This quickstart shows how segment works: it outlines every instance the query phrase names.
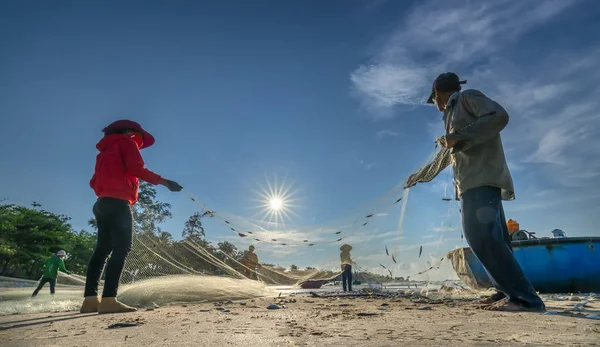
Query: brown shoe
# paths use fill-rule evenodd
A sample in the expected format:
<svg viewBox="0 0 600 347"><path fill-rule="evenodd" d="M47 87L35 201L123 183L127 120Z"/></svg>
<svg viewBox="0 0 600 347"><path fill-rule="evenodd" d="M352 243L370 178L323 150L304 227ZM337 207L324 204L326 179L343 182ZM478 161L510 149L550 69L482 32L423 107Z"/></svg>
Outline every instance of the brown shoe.
<svg viewBox="0 0 600 347"><path fill-rule="evenodd" d="M84 301L80 309L80 313L91 313L98 312L98 308L100 304L100 302L97 296L88 296L84 298Z"/></svg>
<svg viewBox="0 0 600 347"><path fill-rule="evenodd" d="M98 310L98 314L115 313L122 313L133 312L137 311L137 309L129 306L117 301L115 297L104 297L100 303Z"/></svg>

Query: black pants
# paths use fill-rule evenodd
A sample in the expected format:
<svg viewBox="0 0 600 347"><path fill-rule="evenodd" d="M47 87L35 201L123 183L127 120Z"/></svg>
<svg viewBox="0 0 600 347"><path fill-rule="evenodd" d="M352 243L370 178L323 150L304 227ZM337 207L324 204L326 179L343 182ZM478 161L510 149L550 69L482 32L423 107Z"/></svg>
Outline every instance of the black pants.
<svg viewBox="0 0 600 347"><path fill-rule="evenodd" d="M102 297L116 297L120 278L126 258L132 246L133 226L133 219L130 204L124 200L109 198L99 198L92 209L98 225L97 242L96 247L88 265L85 290L85 296L97 296L100 278L108 256L111 255L106 268L104 287Z"/></svg>
<svg viewBox="0 0 600 347"><path fill-rule="evenodd" d="M501 198L501 192L499 188L484 186L466 190L462 196L462 219L465 238L474 254L483 265L496 289L504 293L511 301L532 309L544 309L544 304L523 272L512 252L510 237L504 214Z"/></svg>
<svg viewBox="0 0 600 347"><path fill-rule="evenodd" d="M348 291L352 291L352 267L353 266L345 264L347 265L343 265L342 281L343 287L343 291L346 291L348 288Z"/></svg>
<svg viewBox="0 0 600 347"><path fill-rule="evenodd" d="M39 283L37 287L34 291L32 295L32 297L35 297L47 282L48 283L50 284L50 292L52 295L55 294L55 289L56 279L50 278L42 278Z"/></svg>

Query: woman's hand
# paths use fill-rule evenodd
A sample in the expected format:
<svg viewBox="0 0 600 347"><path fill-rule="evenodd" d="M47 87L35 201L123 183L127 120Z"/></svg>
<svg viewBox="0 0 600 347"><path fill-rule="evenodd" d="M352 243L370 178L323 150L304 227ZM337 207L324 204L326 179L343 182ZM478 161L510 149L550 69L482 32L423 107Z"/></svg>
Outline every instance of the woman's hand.
<svg viewBox="0 0 600 347"><path fill-rule="evenodd" d="M171 191L174 192L178 192L182 190L184 188L181 186L176 182L171 180L163 179L163 180L160 184L166 187Z"/></svg>

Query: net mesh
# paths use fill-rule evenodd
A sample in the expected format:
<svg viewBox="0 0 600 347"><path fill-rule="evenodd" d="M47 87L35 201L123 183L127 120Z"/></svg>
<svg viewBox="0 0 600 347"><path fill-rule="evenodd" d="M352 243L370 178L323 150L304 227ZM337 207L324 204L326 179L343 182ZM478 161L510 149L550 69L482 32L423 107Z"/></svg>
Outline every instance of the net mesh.
<svg viewBox="0 0 600 347"><path fill-rule="evenodd" d="M431 273L440 269L445 258L435 249L404 244L403 225L407 210L409 187L421 182L429 182L450 164L450 155L446 149L432 154L427 164L410 177L369 202L328 223L301 225L267 218L256 219L224 211L213 210L193 196L188 197L198 208L198 212L180 240L174 240L153 225L162 221L137 220L131 251L128 255L120 281L119 300L138 307L177 302L195 302L258 297L272 294L271 286L301 286L308 283L337 281L341 279L340 246L344 244L354 245L352 253L354 278L371 288L380 288L382 283L402 283L407 280L424 279L426 284L431 281ZM193 230L204 232L202 223L210 223L212 232L219 232L222 239L241 249L256 245L258 256L270 255L269 260L288 262L290 258L310 260L317 254L324 255L321 263L305 269L261 263L249 264L237 249L219 249L196 235ZM75 275L65 275L61 273L58 282L72 287L69 295L81 296L85 278ZM150 199L140 199L139 208L159 211L161 206ZM33 307L24 304L19 306L28 311L43 310L45 306ZM406 259L408 253L418 252L418 258L409 263ZM446 267L443 277L453 277ZM5 305L7 312L13 309L13 303ZM453 266L458 261L458 255L451 258Z"/></svg>
<svg viewBox="0 0 600 347"><path fill-rule="evenodd" d="M471 249L459 248L448 252L447 257L451 262L453 268L460 279L470 288L483 290L488 289L492 286L489 279L480 276L476 276L470 265L468 260L473 256L470 250Z"/></svg>
<svg viewBox="0 0 600 347"><path fill-rule="evenodd" d="M242 248L255 244L264 253L280 254L281 260L292 254L311 254L315 252L331 254L324 264L304 270L268 265L257 266L245 264L240 254L217 252L204 242L188 238L175 242L164 240L153 234L137 232L134 238L132 250L127 259L121 282L127 284L159 276L190 275L214 275L225 276L235 279L254 279L269 285L287 285L298 286L309 281L332 281L341 279L339 246L345 243L361 244L353 254L353 259L361 259L360 265L355 262L354 271L362 273L364 279L374 282L394 279L394 273L408 271L400 256L401 251L402 227L408 199L408 188L420 182L429 182L450 164L450 151L443 149L432 154L429 162L404 181L370 202L350 212L345 216L321 225L296 225L270 219L255 219L231 213L213 210L190 194L189 199L199 207L199 216L220 226L221 231L228 234L227 240ZM445 259L437 254L424 261L421 269L404 277L418 276L440 267L436 259ZM388 223L391 213L399 213L399 220L395 230L381 233ZM379 261L369 260L368 256L372 254L374 247L380 248L375 252L380 253ZM378 274L382 277L371 276L367 273ZM386 255L381 258L384 246Z"/></svg>

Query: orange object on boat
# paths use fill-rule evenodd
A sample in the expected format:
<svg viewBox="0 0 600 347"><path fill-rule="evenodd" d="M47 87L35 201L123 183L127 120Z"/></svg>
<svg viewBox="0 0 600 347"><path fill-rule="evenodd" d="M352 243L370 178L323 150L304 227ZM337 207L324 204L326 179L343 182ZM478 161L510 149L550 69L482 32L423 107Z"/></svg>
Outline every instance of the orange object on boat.
<svg viewBox="0 0 600 347"><path fill-rule="evenodd" d="M511 234L515 232L520 230L520 226L519 225L515 220L509 219L507 223L508 229Z"/></svg>

